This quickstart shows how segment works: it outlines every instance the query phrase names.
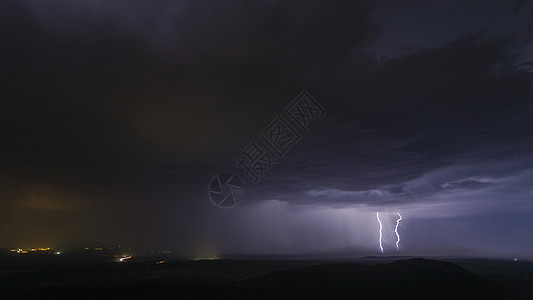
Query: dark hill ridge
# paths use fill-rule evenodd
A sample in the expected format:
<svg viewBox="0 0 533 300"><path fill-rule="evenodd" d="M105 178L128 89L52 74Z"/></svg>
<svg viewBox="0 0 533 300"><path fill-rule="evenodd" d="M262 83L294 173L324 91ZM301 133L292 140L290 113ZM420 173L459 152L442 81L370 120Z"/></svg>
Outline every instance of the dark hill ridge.
<svg viewBox="0 0 533 300"><path fill-rule="evenodd" d="M359 299L388 299L395 298L424 299L467 299L490 298L499 293L491 282L481 278L467 271L452 263L418 258L371 266L346 263L321 265L275 272L256 277L243 283L242 289L250 291L250 296L257 294L258 290L263 291L258 295L264 295L264 299L272 298L291 299L351 299L355 297Z"/></svg>
<svg viewBox="0 0 533 300"><path fill-rule="evenodd" d="M0 299L188 299L463 299L533 299L533 290L529 287L532 281L523 276L518 279L502 281L485 279L485 275L477 275L466 270L453 263L418 258L379 264L325 263L314 261L221 260L207 261L169 261L157 265L155 261L77 265L61 265L16 269L0 267Z"/></svg>

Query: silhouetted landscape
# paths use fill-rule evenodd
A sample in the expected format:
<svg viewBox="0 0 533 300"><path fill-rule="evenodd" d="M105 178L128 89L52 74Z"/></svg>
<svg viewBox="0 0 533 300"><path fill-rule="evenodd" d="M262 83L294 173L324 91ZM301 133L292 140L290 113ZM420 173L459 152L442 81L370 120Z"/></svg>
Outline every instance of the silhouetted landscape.
<svg viewBox="0 0 533 300"><path fill-rule="evenodd" d="M1 267L1 296L6 299L400 299L531 299L533 295L533 263L528 262L470 259L459 259L448 261L419 258L402 259L388 258L363 258L348 262L332 262L305 260L232 260L228 259L191 261L183 260L157 260L131 261L123 263L110 262L74 263L74 257L69 257L61 264L35 265L36 260L27 265Z"/></svg>

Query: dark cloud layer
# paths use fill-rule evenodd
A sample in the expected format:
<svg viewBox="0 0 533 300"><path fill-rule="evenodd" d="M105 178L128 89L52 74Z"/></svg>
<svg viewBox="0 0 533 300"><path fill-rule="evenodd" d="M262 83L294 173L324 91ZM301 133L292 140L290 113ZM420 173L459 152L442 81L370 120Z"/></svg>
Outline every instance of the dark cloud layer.
<svg viewBox="0 0 533 300"><path fill-rule="evenodd" d="M385 222L393 222L394 212L403 211L411 231L404 240L410 253L446 254L449 249L465 249L483 255L498 253L523 253L533 242L526 239L511 249L498 248L497 244L522 237L531 205L533 114L529 43L522 38L532 32L524 19L532 3L518 0L514 5L492 4L489 12L498 7L518 20L502 27L478 2L468 7L475 21L464 31L442 26L387 1L218 1L19 1L11 0L0 3L0 32L3 54L1 61L6 78L2 82L3 108L0 112L1 246L47 242L65 246L122 242L145 247L175 247L184 252L207 251L230 253L320 253L342 251L367 254L375 250L375 211L383 211ZM310 132L256 185L247 179L245 197L239 208L222 211L211 205L206 194L210 178L218 172L236 169L234 158L304 88L327 109L327 117L312 124ZM517 222L509 224L492 244L481 228L497 211L516 215ZM431 25L436 37L405 52L393 39L413 39ZM434 7L447 6L439 20L463 22L457 2L434 1ZM448 222L449 227L468 226L462 235L452 238L437 222ZM393 31L394 24L412 24L406 32ZM430 248L423 245L429 236L441 236ZM405 6L433 11L412 1ZM38 233L33 231L35 223L46 224ZM434 234L423 232L420 225L435 230Z"/></svg>

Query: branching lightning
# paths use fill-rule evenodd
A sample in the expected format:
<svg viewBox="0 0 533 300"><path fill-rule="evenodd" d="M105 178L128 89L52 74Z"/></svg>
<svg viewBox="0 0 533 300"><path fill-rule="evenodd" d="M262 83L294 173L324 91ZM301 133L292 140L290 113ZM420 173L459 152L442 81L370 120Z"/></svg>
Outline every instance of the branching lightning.
<svg viewBox="0 0 533 300"><path fill-rule="evenodd" d="M396 220L395 233L397 238L396 245L397 250L399 250L400 234L399 236L398 229L399 225L401 220L402 220L402 215L401 217L400 213L398 213L396 214L400 217Z"/></svg>
<svg viewBox="0 0 533 300"><path fill-rule="evenodd" d="M382 253L385 251L383 251L382 242L382 229L383 229L381 221L379 217L379 212L376 212L377 219L379 223L380 228L379 237L379 246Z"/></svg>

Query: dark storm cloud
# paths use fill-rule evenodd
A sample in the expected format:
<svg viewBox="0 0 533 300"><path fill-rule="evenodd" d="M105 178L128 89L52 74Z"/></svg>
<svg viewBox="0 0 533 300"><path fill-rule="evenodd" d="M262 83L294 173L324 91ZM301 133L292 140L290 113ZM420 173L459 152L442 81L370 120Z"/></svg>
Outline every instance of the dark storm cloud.
<svg viewBox="0 0 533 300"><path fill-rule="evenodd" d="M216 158L231 157L276 112L302 87L316 83L335 70L373 38L377 27L368 14L374 6L368 2L260 2L238 1L219 3L215 1L197 2L154 1L131 4L125 1L4 1L1 5L3 65L8 78L2 83L6 101L1 112L2 130L2 173L5 177L2 204L7 206L22 201L24 190L44 185L48 190L61 191L74 182L86 182L70 194L90 194L92 198L114 199L115 205L108 214L116 214L114 224L129 218L126 211L148 212L134 228L161 228L158 223L164 206L175 212L173 217L187 224L189 216L202 214L194 208L206 204L192 197L204 193L205 185L221 163ZM59 192L51 203L40 202L35 208L56 207L82 198ZM21 187L16 189L7 182L17 182ZM5 220L16 220L18 212Z"/></svg>
<svg viewBox="0 0 533 300"><path fill-rule="evenodd" d="M80 234L96 241L100 233L106 239L178 246L184 251L213 248L229 252L270 252L327 251L344 247L374 248L374 224L374 210L406 212L412 218L452 217L505 210L530 210L531 150L533 134L531 76L526 67L516 68L518 51L521 65L527 67L526 42L518 42L511 29L497 35L483 22L468 25L453 13L456 2L446 4L450 13L437 20L459 21L456 27L468 26L468 31L426 24L427 18L412 17L414 26L395 37L423 36L423 29L434 29L436 40L428 41L421 50L406 51L384 61L374 58L389 51L387 24L378 24L372 17L377 13L394 14L395 5L368 1L153 1L5 1L0 4L2 64L9 77L2 84L7 97L0 115L2 131L0 169L3 222L6 233L15 227L18 216L37 217L43 223L61 219L42 236L62 235L60 241L67 244ZM235 169L234 157L303 89L307 89L327 109L327 118L313 123L310 132L257 185L247 184L242 207L222 212L211 205L206 194L207 183L215 173ZM397 12L388 25L404 22L411 15ZM516 1L517 14L527 15L527 4ZM61 231L62 225L75 224L68 233ZM4 243L24 240L6 237ZM480 12L478 17L485 20L489 14Z"/></svg>
<svg viewBox="0 0 533 300"><path fill-rule="evenodd" d="M432 1L411 0L402 2L394 1L383 1L379 9L374 14L377 21L384 24L382 32L373 45L369 49L374 56L384 60L424 50L438 48L456 39L457 37L478 34L491 38L523 31L531 19L531 10L533 2L528 0L496 1L464 1L458 0L442 1L436 0Z"/></svg>
<svg viewBox="0 0 533 300"><path fill-rule="evenodd" d="M511 2L515 3L513 7L515 12L517 12L524 8L525 7L529 4L533 3L532 2L531 0L515 0Z"/></svg>
<svg viewBox="0 0 533 300"><path fill-rule="evenodd" d="M319 2L262 2L236 1L222 4L217 2L178 2L158 1L148 4L125 5L120 1L53 1L44 3L32 1L9 1L4 4L4 42L8 59L7 72L12 75L7 85L18 100L4 111L21 112L23 116L45 125L41 130L68 137L76 153L87 144L109 144L103 155L114 152L114 158L124 153L122 146L127 145L129 155L142 154L154 145L167 151L203 152L206 145L219 146L232 137L229 132L234 131L236 136L250 123L258 127L271 116L263 116L262 109L271 112L285 103L283 90L294 92L301 86L318 82L328 73L333 73L344 60L373 37L377 26L368 17L371 5L341 1L330 4ZM71 127L70 131L58 127L61 119ZM91 132L80 138L78 133L90 127ZM35 129L27 126L20 130L29 131ZM273 108L264 108L268 102Z"/></svg>
<svg viewBox="0 0 533 300"><path fill-rule="evenodd" d="M531 100L531 74L509 67L505 40L484 42L474 37L459 40L439 49L425 51L392 60L379 67L368 81L376 85L355 85L356 92L363 94L354 100L335 103L343 111L333 115L341 119L352 118L352 126L340 126L333 122L321 124L330 128L308 138L315 139L298 149L303 158L291 157L270 185L260 188L259 197L272 197L289 201L314 201L326 197L322 203L336 205L339 200L347 204L389 205L396 198L397 204L422 201L420 195L429 195L453 188L486 188L490 184L470 178L489 176L500 176L501 168L492 167L501 161L508 161L515 171L532 168L528 145L532 145ZM431 173L460 165L467 167L486 163L487 170L478 167L478 173L456 175L429 182L417 186L413 183ZM289 177L293 185L284 184ZM298 195L302 191L308 191L306 195ZM271 196L268 191L275 191Z"/></svg>

